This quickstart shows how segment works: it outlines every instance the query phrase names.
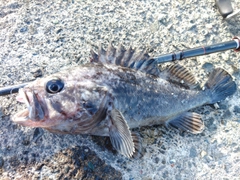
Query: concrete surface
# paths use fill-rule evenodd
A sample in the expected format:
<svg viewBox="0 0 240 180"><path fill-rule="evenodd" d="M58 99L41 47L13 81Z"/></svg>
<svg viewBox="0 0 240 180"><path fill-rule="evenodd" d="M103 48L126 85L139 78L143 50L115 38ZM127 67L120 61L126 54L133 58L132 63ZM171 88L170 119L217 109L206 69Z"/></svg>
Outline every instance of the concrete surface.
<svg viewBox="0 0 240 180"><path fill-rule="evenodd" d="M148 0L128 1L124 0L112 1L104 0L100 1L86 0L57 0L53 1L41 0L0 0L0 87L34 80L40 71L44 76L89 61L89 51L101 43L106 47L111 40L115 46L121 43L127 47L147 48L152 56L213 43L228 41L239 34L240 28L239 20L240 16L224 21L217 10L213 0ZM146 152L142 159L137 160L125 158L112 149L108 138L85 136L57 135L38 128L34 129L19 126L10 121L11 116L26 106L16 102L15 95L0 97L0 179L124 179L128 180L171 179L181 180L186 179L209 179L240 180L240 94L238 90L233 96L224 101L219 103L217 109L213 106L206 106L198 108L194 111L202 114L206 127L203 133L196 135L185 133L159 126L136 129L141 134ZM190 69L195 74L199 82L203 84L207 78L207 74L215 67L222 67L232 74L235 79L239 90L240 80L240 54L231 50L184 60L181 64ZM233 4L234 8L240 7L240 2L236 0Z"/></svg>

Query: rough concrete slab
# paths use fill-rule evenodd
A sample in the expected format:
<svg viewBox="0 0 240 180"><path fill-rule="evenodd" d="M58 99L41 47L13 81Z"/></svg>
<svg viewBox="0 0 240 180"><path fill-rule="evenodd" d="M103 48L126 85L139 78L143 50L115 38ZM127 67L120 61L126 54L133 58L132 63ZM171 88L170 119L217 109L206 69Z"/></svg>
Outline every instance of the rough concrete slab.
<svg viewBox="0 0 240 180"><path fill-rule="evenodd" d="M231 39L240 33L239 16L224 22L217 10L213 0L174 0L124 1L63 0L48 1L44 0L31 1L27 0L0 0L0 87L34 80L40 70L44 76L89 61L89 50L101 43L106 47L111 40L115 46L121 43L127 47L131 45L137 48L147 48L153 56L188 48L232 40ZM24 107L15 101L15 95L0 97L0 179L126 179L130 180L145 179L227 179L236 180L240 178L240 147L239 143L240 135L240 95L238 90L235 95L218 104L220 108L216 109L212 106L205 106L194 110L203 115L206 127L203 133L196 135L184 133L161 126L137 129L143 139L143 146L146 150L144 157L138 160L128 159L116 153L112 148L107 138L84 136L60 135L52 134L44 130L22 127L11 122L11 116ZM222 67L235 77L239 89L240 81L240 54L232 51L227 51L219 53L187 59L180 63L193 71L200 83L205 83L208 74L214 67ZM240 3L235 0L233 4L234 8L240 7Z"/></svg>

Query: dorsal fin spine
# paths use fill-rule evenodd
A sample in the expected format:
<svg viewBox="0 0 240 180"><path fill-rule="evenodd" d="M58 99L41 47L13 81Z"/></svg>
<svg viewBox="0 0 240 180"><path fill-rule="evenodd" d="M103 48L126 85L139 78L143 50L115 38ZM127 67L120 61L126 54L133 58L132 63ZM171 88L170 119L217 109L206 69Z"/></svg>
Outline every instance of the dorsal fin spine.
<svg viewBox="0 0 240 180"><path fill-rule="evenodd" d="M91 51L92 56L91 61L92 62L106 64L113 64L121 66L130 68L144 72L147 74L158 76L160 75L160 72L158 68L154 62L154 59L151 59L147 52L144 50L140 51L136 51L136 50L131 48L131 47L126 50L121 44L117 47L119 48L114 48L111 43L110 43L106 51L100 46L97 54Z"/></svg>

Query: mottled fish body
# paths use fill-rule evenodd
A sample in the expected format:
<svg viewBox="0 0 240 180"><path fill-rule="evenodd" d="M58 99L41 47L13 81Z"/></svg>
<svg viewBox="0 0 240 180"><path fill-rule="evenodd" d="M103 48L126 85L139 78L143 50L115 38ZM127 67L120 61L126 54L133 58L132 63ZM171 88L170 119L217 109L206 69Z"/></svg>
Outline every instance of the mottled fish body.
<svg viewBox="0 0 240 180"><path fill-rule="evenodd" d="M110 45L106 52L101 47L98 54L92 52L92 56L91 63L80 66L64 72L60 72L45 78L38 79L25 87L19 90L18 101L24 102L29 108L18 113L13 117L13 121L24 126L37 127L41 127L53 132L77 134L88 134L102 136L109 136L114 148L127 157L131 157L140 151L140 143L139 136L131 131L130 129L142 126L149 126L157 124L166 124L194 133L200 133L204 129L204 125L199 114L186 111L205 104L212 104L222 100L231 95L236 91L236 85L232 78L225 70L218 68L211 73L207 82L204 90L198 90L194 76L183 67L176 64L162 72L159 71L155 60L150 58L145 52L136 52L130 48L127 50L121 46L116 49Z"/></svg>

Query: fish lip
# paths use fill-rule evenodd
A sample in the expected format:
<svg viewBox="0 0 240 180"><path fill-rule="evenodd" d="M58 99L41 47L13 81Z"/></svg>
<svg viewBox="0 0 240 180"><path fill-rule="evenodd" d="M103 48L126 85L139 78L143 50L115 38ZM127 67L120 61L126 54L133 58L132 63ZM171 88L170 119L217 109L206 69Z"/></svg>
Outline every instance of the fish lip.
<svg viewBox="0 0 240 180"><path fill-rule="evenodd" d="M28 120L37 121L43 120L45 116L41 103L39 100L38 96L32 89L26 88L21 88L20 90L19 88L19 93L17 97L15 98L20 102L26 104L27 108L19 112L13 117L13 121L16 122L23 122Z"/></svg>
<svg viewBox="0 0 240 180"><path fill-rule="evenodd" d="M27 122L25 121L29 120L28 113L29 115L29 113L28 109L25 109L19 112L13 116L12 121L19 123L23 122Z"/></svg>

